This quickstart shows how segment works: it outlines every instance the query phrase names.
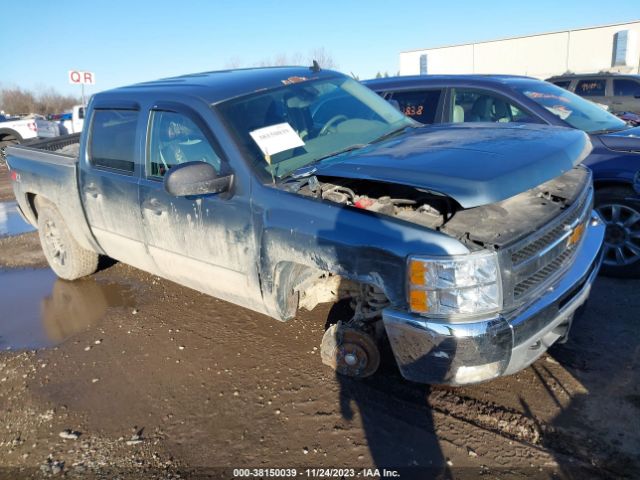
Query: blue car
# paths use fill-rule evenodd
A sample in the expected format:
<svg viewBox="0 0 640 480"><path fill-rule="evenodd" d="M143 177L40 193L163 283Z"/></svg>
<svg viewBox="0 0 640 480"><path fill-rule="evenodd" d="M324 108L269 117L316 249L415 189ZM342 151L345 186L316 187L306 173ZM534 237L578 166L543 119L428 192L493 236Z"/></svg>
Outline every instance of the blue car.
<svg viewBox="0 0 640 480"><path fill-rule="evenodd" d="M535 123L577 128L589 134L594 149L584 162L593 171L596 190L595 205L607 225L603 274L622 277L640 277L640 127L632 127L599 106L553 84L527 77L499 75L398 76L362 82L388 100L407 115L424 124L480 122L515 123Z"/></svg>

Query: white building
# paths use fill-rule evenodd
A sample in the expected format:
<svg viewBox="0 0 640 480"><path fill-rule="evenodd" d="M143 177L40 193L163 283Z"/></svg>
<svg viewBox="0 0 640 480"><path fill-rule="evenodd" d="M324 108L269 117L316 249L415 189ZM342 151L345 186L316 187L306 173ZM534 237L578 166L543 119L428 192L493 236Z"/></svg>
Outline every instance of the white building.
<svg viewBox="0 0 640 480"><path fill-rule="evenodd" d="M542 79L565 73L596 73L602 71L609 71L627 73L640 73L640 20L631 22L523 36L482 42L400 52L400 75L437 74L512 74L534 76Z"/></svg>

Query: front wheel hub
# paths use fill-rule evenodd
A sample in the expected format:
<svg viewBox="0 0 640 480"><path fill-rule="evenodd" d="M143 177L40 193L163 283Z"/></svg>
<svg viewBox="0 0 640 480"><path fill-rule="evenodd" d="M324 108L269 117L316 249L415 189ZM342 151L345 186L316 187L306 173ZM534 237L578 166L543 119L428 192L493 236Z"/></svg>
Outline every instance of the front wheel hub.
<svg viewBox="0 0 640 480"><path fill-rule="evenodd" d="M331 326L324 334L321 345L321 355L323 363L343 375L358 378L365 378L375 373L380 363L380 353L375 339L368 333L361 329L348 326L340 323Z"/></svg>

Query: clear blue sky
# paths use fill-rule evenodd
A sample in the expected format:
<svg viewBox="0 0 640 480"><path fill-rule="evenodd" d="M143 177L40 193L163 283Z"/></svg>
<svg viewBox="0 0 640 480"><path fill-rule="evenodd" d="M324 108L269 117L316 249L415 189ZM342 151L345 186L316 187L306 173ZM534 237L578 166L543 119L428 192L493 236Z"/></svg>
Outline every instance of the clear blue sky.
<svg viewBox="0 0 640 480"><path fill-rule="evenodd" d="M377 71L398 72L399 51L640 19L640 0L618 0L609 3L590 0L538 0L529 2L499 1L450 1L403 0L396 2L376 0L358 1L340 0L292 1L120 0L26 0L2 2L2 25L0 29L0 87L17 86L34 90L52 87L62 93L78 93L79 87L68 85L67 72L71 69L95 71L98 85L86 89L88 93L137 82L186 73L227 68L233 64L248 66L285 54L289 56L299 53L306 57L313 49L324 48L344 73L353 72L363 79L374 76Z"/></svg>

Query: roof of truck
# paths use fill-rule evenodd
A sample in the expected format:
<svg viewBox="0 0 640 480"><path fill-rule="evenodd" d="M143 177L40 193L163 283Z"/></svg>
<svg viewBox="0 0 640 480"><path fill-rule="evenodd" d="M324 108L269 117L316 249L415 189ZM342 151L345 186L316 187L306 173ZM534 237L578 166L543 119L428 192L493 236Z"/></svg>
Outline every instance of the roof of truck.
<svg viewBox="0 0 640 480"><path fill-rule="evenodd" d="M232 98L297 82L321 78L326 78L344 75L330 70L315 70L310 67L288 66L286 67L272 67L226 70L197 73L168 78L121 87L96 94L96 97L108 98L131 93L142 94L163 89L175 94L182 94L192 96L197 96L212 104Z"/></svg>
<svg viewBox="0 0 640 480"><path fill-rule="evenodd" d="M523 82L539 81L536 78L525 76L498 74L494 75L488 74L456 74L430 75L397 76L366 80L362 82L373 90L381 90L389 88L407 87L440 84L444 86L459 83L470 83L477 84L494 85L498 84L505 85Z"/></svg>

